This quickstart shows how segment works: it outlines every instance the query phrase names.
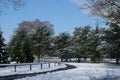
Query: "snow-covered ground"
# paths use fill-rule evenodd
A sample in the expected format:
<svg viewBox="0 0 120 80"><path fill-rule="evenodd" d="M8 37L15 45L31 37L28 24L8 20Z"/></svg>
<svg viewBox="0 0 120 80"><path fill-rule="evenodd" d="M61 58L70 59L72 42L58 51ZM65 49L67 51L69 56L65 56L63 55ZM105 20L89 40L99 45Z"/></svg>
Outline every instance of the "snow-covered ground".
<svg viewBox="0 0 120 80"><path fill-rule="evenodd" d="M20 79L16 79L19 80L120 80L120 66L101 63L97 64L89 63L69 63L67 64L75 65L77 68L69 70L61 71L50 73L39 75L32 77L28 77Z"/></svg>
<svg viewBox="0 0 120 80"><path fill-rule="evenodd" d="M17 66L16 71L15 73L14 71L14 66L4 67L6 68L0 68L0 76L12 75L16 74L20 74L31 73L40 72L53 70L59 68L67 67L63 64L62 64L58 66L58 64L50 63L50 67L49 68L49 64L43 64L43 68L41 70L41 65L40 64L36 65L32 65L32 69L30 72L30 66L29 65L21 66Z"/></svg>

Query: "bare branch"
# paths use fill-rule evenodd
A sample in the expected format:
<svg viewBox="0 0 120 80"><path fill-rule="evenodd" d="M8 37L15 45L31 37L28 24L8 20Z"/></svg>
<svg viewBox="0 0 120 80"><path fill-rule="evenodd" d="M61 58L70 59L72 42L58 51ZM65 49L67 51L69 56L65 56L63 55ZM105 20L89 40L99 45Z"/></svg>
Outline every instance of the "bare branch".
<svg viewBox="0 0 120 80"><path fill-rule="evenodd" d="M25 0L0 0L0 15L4 13L5 13L5 9L7 9L11 7L13 7L14 10L17 10L21 8L25 5Z"/></svg>
<svg viewBox="0 0 120 80"><path fill-rule="evenodd" d="M116 22L120 24L120 19L119 21L120 17L120 14L119 16L120 12L120 0L86 0L86 4L85 2L84 6L82 6L82 10L83 9L89 10L89 13L96 16L103 17L101 18L105 19L109 21Z"/></svg>

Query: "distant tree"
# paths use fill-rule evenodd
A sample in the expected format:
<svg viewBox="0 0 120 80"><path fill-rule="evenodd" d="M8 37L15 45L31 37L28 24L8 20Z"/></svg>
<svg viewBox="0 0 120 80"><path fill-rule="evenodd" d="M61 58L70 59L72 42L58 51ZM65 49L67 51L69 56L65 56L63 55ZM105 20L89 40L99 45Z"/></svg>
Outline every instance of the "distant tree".
<svg viewBox="0 0 120 80"><path fill-rule="evenodd" d="M34 29L34 33L32 35L32 39L34 42L35 52L36 54L35 55L39 58L37 59L41 60L39 59L45 55L51 55L49 53L52 51L49 49L52 49L52 45L50 44L52 44L51 40L54 34L54 31L52 27L53 25L48 22L42 22L38 20L37 19L34 23L33 21Z"/></svg>
<svg viewBox="0 0 120 80"><path fill-rule="evenodd" d="M55 45L56 52L57 54L61 59L62 62L63 60L64 58L66 62L67 61L69 61L67 60L71 57L70 46L71 43L70 38L71 38L69 34L65 32L64 32L62 33L61 33L57 36L56 36L54 41Z"/></svg>
<svg viewBox="0 0 120 80"><path fill-rule="evenodd" d="M90 43L89 44L90 48L91 60L94 62L99 62L102 56L103 55L99 53L101 52L98 51L98 46L99 46L101 42L100 37L101 36L99 26L98 28L98 24L95 29L92 31L91 36Z"/></svg>
<svg viewBox="0 0 120 80"><path fill-rule="evenodd" d="M25 39L27 35L26 30L22 28L18 29L17 29L14 34L14 35L10 41L9 46L9 51L11 58L12 61L16 61L18 64L18 62L23 63L25 58L23 48L24 48L23 45ZM30 46L29 45L29 47L30 47Z"/></svg>
<svg viewBox="0 0 120 80"><path fill-rule="evenodd" d="M18 63L23 63L24 61L24 54L23 53L21 41L20 42L17 38L17 41L16 39L13 45L10 45L10 50L11 54L10 52L11 61L16 61Z"/></svg>
<svg viewBox="0 0 120 80"><path fill-rule="evenodd" d="M99 38L98 43L99 43L96 50L100 53L97 54L100 54L100 57L98 57L99 60L101 56L101 60L105 58L108 58L109 56L107 53L106 55L108 47L108 43L106 41L105 35L106 37L105 33L106 29L104 28L102 28L98 27L98 33L96 34L100 35L97 37ZM97 30L97 27L96 28Z"/></svg>
<svg viewBox="0 0 120 80"><path fill-rule="evenodd" d="M111 57L116 59L116 63L118 64L120 59L120 26L115 23L111 23L110 26L110 28L106 30L106 41L108 44L108 48L107 46L108 50L107 48L107 54L108 52Z"/></svg>
<svg viewBox="0 0 120 80"><path fill-rule="evenodd" d="M31 38L29 32L28 28L29 29L28 27L21 27L19 26L16 30L12 38L9 43L9 51L11 58L12 61L21 62L19 63L28 62L33 62L34 58L33 57L33 52L32 54L33 49L32 46L33 48Z"/></svg>
<svg viewBox="0 0 120 80"><path fill-rule="evenodd" d="M37 50L36 49L36 54L38 58L39 59L45 55L47 55L47 53L49 53L50 44L51 42L50 43L51 39L50 41L51 37L50 38L51 34L51 31L49 31L50 29L46 26L37 25L39 26L37 27L34 35L33 34L33 39L35 42L35 46Z"/></svg>
<svg viewBox="0 0 120 80"><path fill-rule="evenodd" d="M24 0L0 0L0 16L3 12L4 14L5 9L12 7L16 10L24 6L25 2Z"/></svg>
<svg viewBox="0 0 120 80"><path fill-rule="evenodd" d="M0 63L7 63L8 61L8 55L6 51L6 46L4 42L5 40L3 37L1 29L0 30Z"/></svg>
<svg viewBox="0 0 120 80"><path fill-rule="evenodd" d="M33 46L32 41L30 37L26 37L23 42L23 47L22 45L24 59L24 62L27 63L33 62L34 58L33 53Z"/></svg>
<svg viewBox="0 0 120 80"><path fill-rule="evenodd" d="M78 62L80 62L80 58L84 58L86 62L86 60L87 56L88 58L89 52L89 45L88 47L89 43L88 45L89 41L90 36L89 38L90 34L90 26L84 26L86 27L81 27L75 28L74 35L73 34L74 44L73 44L75 51L75 55L78 59Z"/></svg>
<svg viewBox="0 0 120 80"><path fill-rule="evenodd" d="M41 21L37 19L38 20L32 21L24 21L21 23L19 25L15 32L15 33L9 44L10 45L9 47L9 51L11 54L11 58L12 56L14 60L16 56L17 57L21 58L16 62L32 62L34 58L33 57L33 56L37 56L40 61L40 58L44 56L45 55L49 55L51 50L50 51L51 45L51 38L53 37L54 33L54 31L52 27L53 25L46 21L45 22L41 22ZM21 57L23 57L22 61L20 61L18 61L22 58ZM18 53L21 56L17 56ZM18 52L15 51L18 50ZM16 47L18 46L19 48Z"/></svg>

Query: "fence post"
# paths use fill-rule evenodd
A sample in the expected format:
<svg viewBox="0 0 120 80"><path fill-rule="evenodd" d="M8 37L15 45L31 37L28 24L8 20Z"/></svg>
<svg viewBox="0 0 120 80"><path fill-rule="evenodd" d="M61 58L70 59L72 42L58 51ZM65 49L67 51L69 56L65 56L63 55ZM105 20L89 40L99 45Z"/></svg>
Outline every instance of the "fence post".
<svg viewBox="0 0 120 80"><path fill-rule="evenodd" d="M42 66L42 62L41 65L41 70L43 67Z"/></svg>
<svg viewBox="0 0 120 80"><path fill-rule="evenodd" d="M14 68L14 72L16 72L16 69L17 65L15 65Z"/></svg>
<svg viewBox="0 0 120 80"><path fill-rule="evenodd" d="M50 69L50 62L48 64Z"/></svg>
<svg viewBox="0 0 120 80"><path fill-rule="evenodd" d="M54 62L54 66L56 66L56 62Z"/></svg>
<svg viewBox="0 0 120 80"><path fill-rule="evenodd" d="M32 64L30 64L30 72L32 69Z"/></svg>
<svg viewBox="0 0 120 80"><path fill-rule="evenodd" d="M58 62L58 66L60 66L61 62Z"/></svg>

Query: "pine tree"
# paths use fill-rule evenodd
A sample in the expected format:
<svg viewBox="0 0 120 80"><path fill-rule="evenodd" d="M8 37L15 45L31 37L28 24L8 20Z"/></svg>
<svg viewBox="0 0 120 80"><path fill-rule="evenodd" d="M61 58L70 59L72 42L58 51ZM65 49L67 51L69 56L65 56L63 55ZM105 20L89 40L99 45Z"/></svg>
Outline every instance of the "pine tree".
<svg viewBox="0 0 120 80"><path fill-rule="evenodd" d="M14 45L11 46L11 59L12 61L16 61L18 64L19 62L22 63L24 62L24 54L23 53L21 41L17 40L16 40L14 44Z"/></svg>
<svg viewBox="0 0 120 80"><path fill-rule="evenodd" d="M118 64L119 63L120 55L120 26L115 23L110 23L110 27L106 32L106 40L109 45L108 47L107 54L108 52L111 57L116 59L116 63Z"/></svg>
<svg viewBox="0 0 120 80"><path fill-rule="evenodd" d="M0 29L0 63L7 63L8 62L7 58L8 60L8 54L6 52L6 46L4 42L5 41L2 35L2 31Z"/></svg>
<svg viewBox="0 0 120 80"><path fill-rule="evenodd" d="M33 48L31 39L28 37L26 37L23 43L22 50L23 48L24 61L26 63L28 63L33 62L34 58L33 55L32 51L33 53Z"/></svg>
<svg viewBox="0 0 120 80"><path fill-rule="evenodd" d="M58 55L61 59L62 62L63 60L64 58L66 62L67 60L68 62L68 60L71 56L70 52L71 54L70 49L70 35L68 33L64 32L62 33L61 33L57 36L56 37L54 41L56 49L57 56Z"/></svg>
<svg viewBox="0 0 120 80"><path fill-rule="evenodd" d="M101 55L97 49L97 48L100 44L100 36L99 38L100 34L100 31L98 26L96 26L96 29L92 31L90 43L90 49L91 57L91 61L96 62L98 62L100 60L101 56Z"/></svg>
<svg viewBox="0 0 120 80"><path fill-rule="evenodd" d="M90 26L84 26L86 27L81 27L75 28L73 39L74 39L74 45L73 43L75 53L75 57L79 58L78 59L78 62L80 62L80 58L84 58L85 62L87 57L88 57L89 53L89 48L88 44L89 46L88 42L89 44L90 32Z"/></svg>
<svg viewBox="0 0 120 80"><path fill-rule="evenodd" d="M40 60L40 58L46 55L50 55L49 54L50 49L49 51L50 46L52 33L53 31L52 32L49 26L45 26L44 24L44 26L40 25L38 25L35 30L35 32L32 36L32 40L34 41L35 52L34 50L36 56L38 57L38 60Z"/></svg>

